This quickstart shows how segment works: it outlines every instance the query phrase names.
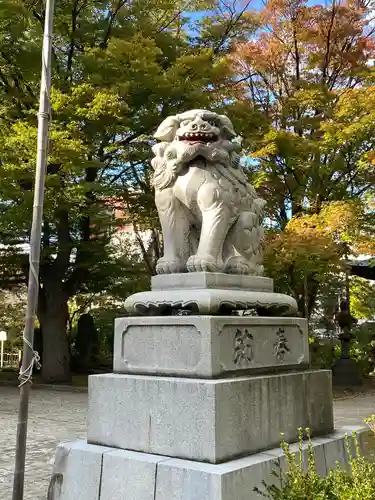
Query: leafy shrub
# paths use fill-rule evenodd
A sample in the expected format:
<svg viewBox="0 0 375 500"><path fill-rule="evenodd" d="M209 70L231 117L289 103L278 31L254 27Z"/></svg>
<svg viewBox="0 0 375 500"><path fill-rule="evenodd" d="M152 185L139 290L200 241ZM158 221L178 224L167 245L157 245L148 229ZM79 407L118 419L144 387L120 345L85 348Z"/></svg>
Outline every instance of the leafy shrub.
<svg viewBox="0 0 375 500"><path fill-rule="evenodd" d="M274 472L278 485L265 485L263 490L255 489L259 494L265 498L276 500L375 500L375 461L371 458L367 458L361 455L357 437L353 433L354 450L352 450L351 440L346 435L346 447L348 459L348 470L345 470L338 462L335 469L330 471L327 476L322 477L317 474L314 453L308 429L307 465L303 461L303 436L302 429L299 429L299 453L292 453L288 444L284 440L281 445L286 461L287 467L284 472L280 466ZM375 416L367 422L374 431Z"/></svg>
<svg viewBox="0 0 375 500"><path fill-rule="evenodd" d="M375 333L373 328L371 328L367 325L360 325L353 330L353 334L355 335L355 340L352 342L350 355L357 363L360 369L362 376L367 376L374 370L375 364Z"/></svg>
<svg viewBox="0 0 375 500"><path fill-rule="evenodd" d="M99 355L100 347L100 340L98 331L95 325L94 320L91 314L87 313L81 315L77 324L77 329L74 342L74 347L72 350L72 355L71 362L73 371L80 373L87 373L88 369L94 364Z"/></svg>
<svg viewBox="0 0 375 500"><path fill-rule="evenodd" d="M319 369L332 369L335 361L340 357L341 351L341 347L339 344L327 341L328 342L323 342L319 339L312 337L310 339L310 345L311 363L312 367Z"/></svg>
<svg viewBox="0 0 375 500"><path fill-rule="evenodd" d="M357 329L354 332L355 337L351 344L350 355L353 360L357 363L359 371L362 377L366 377L374 370L375 364L375 335L369 336L361 335L357 337ZM311 363L312 367L319 369L332 369L335 362L341 355L341 346L339 342L323 341L314 337L310 337L310 345Z"/></svg>

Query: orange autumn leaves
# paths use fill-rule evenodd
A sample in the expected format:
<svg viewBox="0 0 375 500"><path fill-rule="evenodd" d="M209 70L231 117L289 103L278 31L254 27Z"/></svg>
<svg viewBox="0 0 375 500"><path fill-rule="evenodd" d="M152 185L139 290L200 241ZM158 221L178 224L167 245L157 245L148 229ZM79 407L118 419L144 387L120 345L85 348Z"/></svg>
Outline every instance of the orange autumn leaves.
<svg viewBox="0 0 375 500"><path fill-rule="evenodd" d="M280 272L292 266L294 271L304 274L314 273L315 279L318 275L323 279L328 272L341 269L344 263L342 258L348 251L353 255L364 253L375 253L375 238L371 231L368 231L368 222L361 203L357 201L327 203L318 214L306 215L293 218L287 224L283 232L269 231L266 249L265 262L270 275L277 277Z"/></svg>
<svg viewBox="0 0 375 500"><path fill-rule="evenodd" d="M244 148L251 159L249 166L251 179L267 202L267 213L272 229L268 230L265 260L266 272L297 297L306 284L309 291L309 309L319 292L317 284L325 282L344 265L343 255L375 254L375 191L375 86L374 82L375 40L375 26L371 9L357 2L338 1L312 6L301 0L268 0L259 14L259 27L252 37L237 44L231 55L232 69L237 78L237 109L252 110L253 116L262 116L255 135L253 123L246 126L246 120L241 121Z"/></svg>
<svg viewBox="0 0 375 500"><path fill-rule="evenodd" d="M339 83L340 77L344 72L349 74L368 69L368 62L375 53L375 49L369 15L364 17L364 11L351 2L332 2L332 8L322 5L308 6L306 1L296 0L269 0L259 15L260 30L255 38L237 45L233 55L233 63L238 73L243 77L250 74L257 74L266 86L272 86L280 92L285 91L284 97L290 96L289 90L301 79L316 82L325 81L330 88Z"/></svg>

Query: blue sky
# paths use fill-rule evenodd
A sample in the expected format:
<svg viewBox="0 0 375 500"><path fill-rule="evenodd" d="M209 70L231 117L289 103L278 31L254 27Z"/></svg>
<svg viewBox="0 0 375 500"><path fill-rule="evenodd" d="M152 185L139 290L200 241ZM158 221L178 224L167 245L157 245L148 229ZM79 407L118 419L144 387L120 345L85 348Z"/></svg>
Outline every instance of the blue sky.
<svg viewBox="0 0 375 500"><path fill-rule="evenodd" d="M264 4L265 3L260 0L253 0L249 7L251 9L257 10L262 8ZM328 5L331 3L327 0L325 1L313 0L308 0L307 5L311 6L314 5ZM199 19L202 15L210 13L207 11L205 12L203 11L201 12L190 13L189 16L192 20ZM241 5L240 4L239 9L240 10L241 9Z"/></svg>

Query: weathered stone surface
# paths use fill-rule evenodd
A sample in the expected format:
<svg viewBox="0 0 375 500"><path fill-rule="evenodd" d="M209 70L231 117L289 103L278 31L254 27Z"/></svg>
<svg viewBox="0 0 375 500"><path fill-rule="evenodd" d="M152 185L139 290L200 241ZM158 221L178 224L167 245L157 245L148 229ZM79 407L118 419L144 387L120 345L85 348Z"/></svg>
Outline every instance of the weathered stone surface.
<svg viewBox="0 0 375 500"><path fill-rule="evenodd" d="M98 499L100 490L103 452L113 451L109 448L98 446L90 446L84 441L76 441L75 443L60 445L57 450L49 489L50 495L53 491L53 496L50 497L55 500L90 500Z"/></svg>
<svg viewBox="0 0 375 500"><path fill-rule="evenodd" d="M331 372L320 370L275 375L231 378L219 380L210 380L114 374L90 376L89 388L88 441L97 444L200 461L216 463L277 446L280 439L280 432L284 432L286 440L296 440L298 427L310 427L315 434L324 434L333 430ZM309 395L314 395L314 401L308 401Z"/></svg>
<svg viewBox="0 0 375 500"><path fill-rule="evenodd" d="M208 378L215 377L228 373L247 373L256 372L261 373L282 368L303 367L309 365L309 351L307 325L306 320L299 318L271 318L243 316L174 316L172 317L129 317L117 319L115 329L114 362L114 372L119 373L158 374Z"/></svg>
<svg viewBox="0 0 375 500"><path fill-rule="evenodd" d="M234 275L222 273L202 272L196 272L192 273L181 273L158 275L152 277L151 282L151 289L154 291L158 290L189 289L215 289L238 290L247 290L269 292L273 292L273 280L268 277L240 275Z"/></svg>
<svg viewBox="0 0 375 500"><path fill-rule="evenodd" d="M103 464L101 481L100 500L154 500L155 478L158 464L166 459L166 457L146 454L142 454L123 450L114 450L103 455Z"/></svg>
<svg viewBox="0 0 375 500"><path fill-rule="evenodd" d="M276 465L277 460L264 452L250 457L236 460L223 464L213 465L174 459L161 463L158 469L158 475L156 483L156 500L234 500L257 500L263 498L254 491L255 486L261 488L263 479L268 485L278 483L273 476L272 472Z"/></svg>
<svg viewBox="0 0 375 500"><path fill-rule="evenodd" d="M65 465L62 471L62 488L60 494L56 494L54 500L137 500L259 500L265 498L253 491L256 487L262 489L262 482L279 485L278 480L271 474L279 462L282 469L286 466L285 459L279 447L275 449L216 465L147 454L105 448L79 442L63 445L65 456ZM361 426L339 429L325 438L315 438L311 441L318 473L325 476L330 468L334 468L337 461L343 464L347 463L348 457L345 446L345 433L357 432L360 443L367 430ZM303 447L303 464L307 466L307 443ZM296 453L298 458L299 444L291 444L291 451ZM89 464L104 463L102 468L95 467L89 471ZM76 449L80 449L80 458L77 463ZM77 491L77 497L70 496L70 491ZM79 490L73 490L78 483L82 484ZM73 475L66 472L75 470Z"/></svg>

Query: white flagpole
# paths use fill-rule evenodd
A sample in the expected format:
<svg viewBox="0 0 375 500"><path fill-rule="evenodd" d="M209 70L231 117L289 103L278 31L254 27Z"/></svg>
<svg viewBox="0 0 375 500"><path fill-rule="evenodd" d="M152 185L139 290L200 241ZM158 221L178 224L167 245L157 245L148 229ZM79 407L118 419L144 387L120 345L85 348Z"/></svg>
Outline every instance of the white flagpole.
<svg viewBox="0 0 375 500"><path fill-rule="evenodd" d="M34 199L30 242L29 275L26 316L25 321L23 355L22 366L20 372L20 400L17 430L17 437L13 489L12 500L24 500L24 483L26 450L27 428L30 387L32 373L34 364L39 362L39 355L33 350L34 330L34 324L39 292L39 272L40 250L43 212L45 177L48 154L48 139L50 116L51 59L52 33L53 26L54 0L45 0L45 20L43 44L40 98L38 121L37 159L34 192Z"/></svg>

